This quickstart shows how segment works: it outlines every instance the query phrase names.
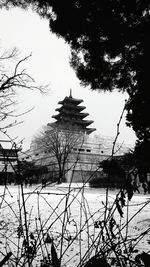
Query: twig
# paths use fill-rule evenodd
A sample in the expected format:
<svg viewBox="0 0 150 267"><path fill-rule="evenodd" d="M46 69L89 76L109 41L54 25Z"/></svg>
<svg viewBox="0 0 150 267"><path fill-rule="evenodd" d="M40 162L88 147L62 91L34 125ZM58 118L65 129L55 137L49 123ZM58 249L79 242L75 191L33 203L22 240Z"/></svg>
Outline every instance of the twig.
<svg viewBox="0 0 150 267"><path fill-rule="evenodd" d="M3 259L0 263L0 267L2 267L9 259L12 255L12 252L9 252Z"/></svg>

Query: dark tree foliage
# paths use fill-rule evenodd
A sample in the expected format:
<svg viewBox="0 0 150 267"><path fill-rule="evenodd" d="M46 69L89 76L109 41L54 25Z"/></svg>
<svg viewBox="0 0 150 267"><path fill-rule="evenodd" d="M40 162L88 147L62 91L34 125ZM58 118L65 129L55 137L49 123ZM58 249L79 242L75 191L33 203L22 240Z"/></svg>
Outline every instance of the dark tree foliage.
<svg viewBox="0 0 150 267"><path fill-rule="evenodd" d="M143 172L150 173L150 159L149 155L150 147L150 141L146 139L143 140L145 141L138 141L135 147L134 155L137 161L137 165L140 171Z"/></svg>
<svg viewBox="0 0 150 267"><path fill-rule="evenodd" d="M138 140L135 146L134 150L124 154L124 155L117 159L117 163L125 170L128 171L134 168L137 168L138 170L139 175L146 175L146 173L150 173L150 159L149 154L150 148L150 144L149 140L145 139L143 140L145 141L140 141Z"/></svg>
<svg viewBox="0 0 150 267"><path fill-rule="evenodd" d="M139 169L138 170L139 177L141 181L142 182L147 173L150 173L150 159L149 154L150 148L150 144L149 140L145 140L143 141L138 141L136 144L134 151L129 151L131 152L126 153L122 156L113 158L108 160L104 160L101 164L102 167L104 172L110 175L117 175L123 177L127 176L124 174L126 173L127 174L129 171L135 168Z"/></svg>
<svg viewBox="0 0 150 267"><path fill-rule="evenodd" d="M124 155L119 158L118 159L118 164L121 165L123 169L127 171L135 167L137 167L137 159L136 159L134 151L131 151L124 154Z"/></svg>
<svg viewBox="0 0 150 267"><path fill-rule="evenodd" d="M113 158L114 159L104 160L101 164L102 169L103 167L103 171L109 175L117 175L123 177L125 177L125 173L124 168L123 168L121 163L121 159Z"/></svg>
<svg viewBox="0 0 150 267"><path fill-rule="evenodd" d="M18 170L19 171L19 175L16 176L18 177L18 179L22 178L22 182L25 181L26 181L26 179L32 178L34 176L38 178L44 174L48 172L48 170L46 166L37 165L36 166L34 162L20 161L19 160L18 164L15 169L16 171L16 175L17 173L18 174ZM18 182L20 182L19 180Z"/></svg>
<svg viewBox="0 0 150 267"><path fill-rule="evenodd" d="M49 20L51 30L59 36L63 37L71 46L72 53L71 64L75 70L78 77L84 85L90 85L92 89L112 91L116 88L121 91L126 91L129 96L129 102L126 107L128 112L127 117L127 121L128 125L133 127L139 137L142 141L146 135L150 136L150 116L148 116L150 104L150 92L149 88L150 84L149 64L150 60L150 37L149 33L150 27L150 1L148 0L93 0L67 0L63 1L57 0L31 0L33 1L23 0L17 1L7 0L7 6L13 5L26 7L32 4L33 9L37 11L40 15L47 17ZM2 6L6 5L6 1L2 1Z"/></svg>

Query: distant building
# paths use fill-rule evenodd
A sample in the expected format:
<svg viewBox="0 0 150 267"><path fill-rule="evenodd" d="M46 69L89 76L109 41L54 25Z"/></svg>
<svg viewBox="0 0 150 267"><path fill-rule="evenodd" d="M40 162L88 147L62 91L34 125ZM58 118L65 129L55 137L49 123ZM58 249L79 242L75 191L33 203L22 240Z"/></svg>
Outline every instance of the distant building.
<svg viewBox="0 0 150 267"><path fill-rule="evenodd" d="M57 115L53 115L52 118L54 118L56 121L53 123L48 124L49 126L54 127L58 127L63 130L69 130L71 129L75 131L81 132L84 134L88 135L95 131L97 129L93 128L89 128L87 127L93 123L93 121L91 120L85 120L85 118L90 114L82 112L85 108L85 106L81 106L80 104L84 101L80 99L76 99L72 97L71 90L70 91L70 95L68 98L67 95L64 99L64 100L58 102L61 106L61 107L56 109L56 110L58 113Z"/></svg>
<svg viewBox="0 0 150 267"><path fill-rule="evenodd" d="M0 184L4 184L6 183L13 182L14 171L16 164L17 166L18 152L20 150L13 146L10 140L0 140Z"/></svg>
<svg viewBox="0 0 150 267"><path fill-rule="evenodd" d="M106 137L99 135L93 135L93 132L97 129L88 127L94 122L91 120L84 120L89 114L84 112L85 106L80 105L84 100L73 98L70 90L70 96L68 97L66 96L62 101L58 102L61 106L55 110L59 113L51 117L55 119L55 122L49 123L48 122L47 129L55 130L56 128L60 130L61 135L67 131L73 134L77 134L82 136L84 140L83 144L78 144L74 146L69 156L67 161L66 168L65 181L70 182L71 179L74 182L81 182L87 180L96 176L100 175L99 163L111 156L114 138L110 137ZM38 165L47 165L49 172L48 179L52 179L56 176L58 167L56 161L55 156L46 150L41 152L37 147L34 138L31 143L30 150L26 152L27 156L22 159L27 160L32 160ZM123 155L124 153L129 151L130 147L123 144L116 143L115 148L115 155Z"/></svg>

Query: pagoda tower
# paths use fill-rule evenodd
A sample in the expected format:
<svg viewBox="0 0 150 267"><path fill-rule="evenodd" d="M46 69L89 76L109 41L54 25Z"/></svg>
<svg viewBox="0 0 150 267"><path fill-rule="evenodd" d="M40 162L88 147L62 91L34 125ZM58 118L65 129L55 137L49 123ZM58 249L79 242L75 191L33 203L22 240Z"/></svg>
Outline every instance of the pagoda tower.
<svg viewBox="0 0 150 267"><path fill-rule="evenodd" d="M53 127L51 128L58 127L60 128L58 129L67 130L73 130L77 131L82 132L89 135L90 134L97 129L93 128L89 128L87 127L93 123L93 121L91 120L85 120L85 118L90 114L82 112L84 109L85 111L85 106L80 106L80 105L83 101L84 100L72 98L72 94L70 89L70 93L69 97L66 96L63 100L58 102L61 106L55 110L59 113L58 114L51 116L56 120L54 123L50 123L47 125Z"/></svg>

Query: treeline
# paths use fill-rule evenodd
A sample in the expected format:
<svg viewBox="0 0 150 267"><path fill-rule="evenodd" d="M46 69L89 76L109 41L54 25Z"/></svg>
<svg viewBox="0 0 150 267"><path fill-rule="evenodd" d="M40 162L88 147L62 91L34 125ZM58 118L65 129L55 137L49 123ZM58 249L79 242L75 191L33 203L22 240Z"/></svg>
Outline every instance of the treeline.
<svg viewBox="0 0 150 267"><path fill-rule="evenodd" d="M14 166L13 167L13 172L2 171L0 174L0 183L1 185L10 184L20 184L22 183L26 185L26 186L29 185L31 186L33 184L41 183L45 184L47 182L48 170L47 166L35 165L35 163L33 162L22 161L18 161L18 163Z"/></svg>

